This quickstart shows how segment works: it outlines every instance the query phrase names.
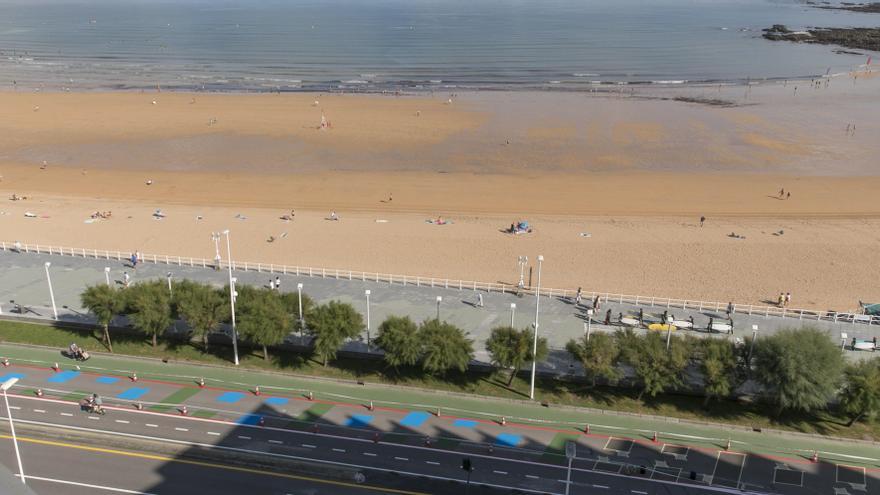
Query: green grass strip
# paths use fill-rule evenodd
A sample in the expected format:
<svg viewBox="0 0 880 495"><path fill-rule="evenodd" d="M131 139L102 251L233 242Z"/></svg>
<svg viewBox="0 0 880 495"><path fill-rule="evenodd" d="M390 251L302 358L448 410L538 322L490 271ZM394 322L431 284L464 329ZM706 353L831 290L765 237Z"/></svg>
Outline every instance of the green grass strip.
<svg viewBox="0 0 880 495"><path fill-rule="evenodd" d="M77 390L60 397L60 400L72 402L77 402L93 394L90 392Z"/></svg>
<svg viewBox="0 0 880 495"><path fill-rule="evenodd" d="M308 409L302 412L297 418L298 420L308 422L314 422L318 420L322 416L332 409L334 406L333 404L321 403L316 403Z"/></svg>
<svg viewBox="0 0 880 495"><path fill-rule="evenodd" d="M217 413L215 411L203 410L199 410L194 412L193 412L192 416L194 417L206 419L214 417Z"/></svg>
<svg viewBox="0 0 880 495"><path fill-rule="evenodd" d="M557 433L548 445L544 453L541 458L542 462L555 463L561 463L565 461L565 445L568 440L577 441L579 435L567 433Z"/></svg>
<svg viewBox="0 0 880 495"><path fill-rule="evenodd" d="M194 388L181 388L175 392L160 401L160 405L156 405L149 408L151 411L160 412L168 412L174 410L179 405L183 404L188 399L200 392L202 389Z"/></svg>

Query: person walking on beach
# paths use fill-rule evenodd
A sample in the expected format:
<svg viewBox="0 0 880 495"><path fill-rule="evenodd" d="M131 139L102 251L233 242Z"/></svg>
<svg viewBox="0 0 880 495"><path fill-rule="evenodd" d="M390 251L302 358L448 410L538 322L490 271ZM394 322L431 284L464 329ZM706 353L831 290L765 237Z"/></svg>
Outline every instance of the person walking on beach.
<svg viewBox="0 0 880 495"><path fill-rule="evenodd" d="M702 228L706 219L706 217L705 216L701 216L700 219L700 227Z"/></svg>
<svg viewBox="0 0 880 495"><path fill-rule="evenodd" d="M791 195L790 191L786 193L786 199L790 199Z"/></svg>
<svg viewBox="0 0 880 495"><path fill-rule="evenodd" d="M791 301L791 293L789 292L787 292L785 296L785 306L789 306Z"/></svg>
<svg viewBox="0 0 880 495"><path fill-rule="evenodd" d="M779 192L779 198L782 198L784 196L785 192L784 188L781 188Z"/></svg>
<svg viewBox="0 0 880 495"><path fill-rule="evenodd" d="M576 294L575 301L577 307L581 304L582 296L582 288L578 287Z"/></svg>
<svg viewBox="0 0 880 495"><path fill-rule="evenodd" d="M732 301L730 301L727 306L726 311L727 316L730 317L730 315L734 312L734 308L735 309L733 304Z"/></svg>
<svg viewBox="0 0 880 495"><path fill-rule="evenodd" d="M781 292L779 296L777 301L777 305L780 307L783 307L785 303L785 294Z"/></svg>

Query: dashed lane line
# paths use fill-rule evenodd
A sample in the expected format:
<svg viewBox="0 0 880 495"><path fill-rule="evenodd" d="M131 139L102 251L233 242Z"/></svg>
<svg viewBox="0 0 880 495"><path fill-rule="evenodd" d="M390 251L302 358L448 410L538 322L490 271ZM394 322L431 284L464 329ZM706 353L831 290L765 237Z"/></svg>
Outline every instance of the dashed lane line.
<svg viewBox="0 0 880 495"><path fill-rule="evenodd" d="M594 484L592 485L594 488L605 489L609 489L609 487L605 485L600 485Z"/></svg>
<svg viewBox="0 0 880 495"><path fill-rule="evenodd" d="M267 443L278 444L283 444L283 442L278 440L271 439L267 441L269 442Z"/></svg>
<svg viewBox="0 0 880 495"><path fill-rule="evenodd" d="M175 427L176 432L177 431L188 432L189 430L190 429L178 427Z"/></svg>
<svg viewBox="0 0 880 495"><path fill-rule="evenodd" d="M346 451L345 449L333 448L332 447L332 451L341 453L345 453Z"/></svg>
<svg viewBox="0 0 880 495"><path fill-rule="evenodd" d="M507 475L508 473L509 472L497 470L493 470L493 473L503 475Z"/></svg>
<svg viewBox="0 0 880 495"><path fill-rule="evenodd" d="M409 461L409 459L404 457L399 457L395 456L394 458L395 460L404 461Z"/></svg>
<svg viewBox="0 0 880 495"><path fill-rule="evenodd" d="M145 423L145 426L148 427L154 428L158 428L158 425L156 424Z"/></svg>
<svg viewBox="0 0 880 495"><path fill-rule="evenodd" d="M46 410L40 409L33 409L33 412L40 413L46 413Z"/></svg>
<svg viewBox="0 0 880 495"><path fill-rule="evenodd" d="M305 448L309 448L313 449L317 448L316 445L308 444L301 444L301 446Z"/></svg>
<svg viewBox="0 0 880 495"><path fill-rule="evenodd" d="M363 452L363 455L372 457L376 457L377 455L377 454L369 452Z"/></svg>
<svg viewBox="0 0 880 495"><path fill-rule="evenodd" d="M539 476L527 474L524 476L531 479L539 479Z"/></svg>
<svg viewBox="0 0 880 495"><path fill-rule="evenodd" d="M211 431L208 431L207 434L209 435L216 436L220 436L220 433Z"/></svg>
<svg viewBox="0 0 880 495"><path fill-rule="evenodd" d="M19 410L22 408L18 406L9 406L9 409L14 410Z"/></svg>
<svg viewBox="0 0 880 495"><path fill-rule="evenodd" d="M240 439L246 440L250 440L253 439L249 436L238 435L239 440Z"/></svg>
<svg viewBox="0 0 880 495"><path fill-rule="evenodd" d="M93 420L99 420L100 418L101 417L93 416L88 416L88 419Z"/></svg>
<svg viewBox="0 0 880 495"><path fill-rule="evenodd" d="M74 415L71 413L65 413L63 412L59 414L62 416L71 417Z"/></svg>
<svg viewBox="0 0 880 495"><path fill-rule="evenodd" d="M631 490L632 493L640 495L648 495L648 492L637 490Z"/></svg>
<svg viewBox="0 0 880 495"><path fill-rule="evenodd" d="M117 423L125 424L129 424L131 422L127 420L123 420L117 419L114 421Z"/></svg>
<svg viewBox="0 0 880 495"><path fill-rule="evenodd" d="M440 463L439 462L431 461L424 461L428 464L433 465L440 465Z"/></svg>

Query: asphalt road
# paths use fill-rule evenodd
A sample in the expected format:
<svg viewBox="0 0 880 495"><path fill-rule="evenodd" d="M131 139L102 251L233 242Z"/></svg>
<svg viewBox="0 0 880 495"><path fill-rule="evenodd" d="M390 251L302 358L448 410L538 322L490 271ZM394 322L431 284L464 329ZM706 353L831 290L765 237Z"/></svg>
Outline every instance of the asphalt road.
<svg viewBox="0 0 880 495"><path fill-rule="evenodd" d="M463 454L425 446L393 445L360 438L345 438L326 434L250 426L130 410L112 410L105 416L88 415L73 404L11 395L12 413L24 436L35 427L47 435L65 441L64 436L71 434L110 434L98 443L113 450L144 452L140 445L159 443L183 449L170 457L150 458L106 452L77 450L69 447L23 442L22 448L27 474L48 478L133 490L131 493L364 493L355 483L357 472L365 475L364 485L379 487L378 493L397 493L393 489L416 493L460 493L466 475L460 468ZM566 468L532 460L501 458L488 453L468 455L474 463L470 493L564 493ZM596 462L577 459L574 464L571 493L598 493L635 495L741 493L728 487L693 485L683 479L670 481L602 472ZM322 480L283 479L263 473L238 471L229 466L222 468L181 463L200 447L222 452L223 456L255 455L270 460L299 463L319 463L300 466L298 476L313 476ZM78 493L49 481L38 481L46 493ZM7 453L2 460L11 470L16 471L14 460ZM350 485L338 485L335 481L347 478L351 479ZM128 448L118 450L111 446L122 441ZM9 440L3 440L4 451L9 452Z"/></svg>

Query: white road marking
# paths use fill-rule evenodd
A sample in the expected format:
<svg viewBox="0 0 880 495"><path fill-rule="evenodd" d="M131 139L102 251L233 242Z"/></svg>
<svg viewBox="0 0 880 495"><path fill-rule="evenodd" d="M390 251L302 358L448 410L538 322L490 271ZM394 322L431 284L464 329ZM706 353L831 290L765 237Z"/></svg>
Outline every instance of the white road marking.
<svg viewBox="0 0 880 495"><path fill-rule="evenodd" d="M345 453L346 451L345 449L333 448L332 451L336 452Z"/></svg>
<svg viewBox="0 0 880 495"><path fill-rule="evenodd" d="M251 440L252 438L248 436L239 435L238 438L241 439L247 440Z"/></svg>
<svg viewBox="0 0 880 495"><path fill-rule="evenodd" d="M119 493L122 493L136 495L154 495L150 493L106 486L96 485L56 479L26 475L26 480L36 480L76 486L101 490ZM21 475L17 474L14 476L18 477Z"/></svg>
<svg viewBox="0 0 880 495"><path fill-rule="evenodd" d="M178 431L188 432L189 430L189 429L177 427L175 427L175 430Z"/></svg>
<svg viewBox="0 0 880 495"><path fill-rule="evenodd" d="M631 490L631 492L640 495L647 495L648 493L648 492L636 490Z"/></svg>
<svg viewBox="0 0 880 495"><path fill-rule="evenodd" d="M60 413L60 415L64 416L71 417L74 415L70 413L62 413L64 412Z"/></svg>
<svg viewBox="0 0 880 495"><path fill-rule="evenodd" d="M376 457L377 455L378 454L367 452L363 452L363 455L367 456Z"/></svg>
<svg viewBox="0 0 880 495"><path fill-rule="evenodd" d="M263 452L237 447L229 447L173 438L117 432L39 421L19 419L18 422L36 425L105 434L111 434L115 436L166 442L184 445L203 447L233 452L241 452L288 459L315 461L325 464L362 469L369 469L386 472L395 472L403 475L450 481L462 482L457 478L451 478L429 474L387 469L375 466L367 466L337 461L321 460L286 454ZM334 435L308 433L308 436L317 436L330 439L343 440L353 443L373 443L372 440L341 437ZM702 491L723 494L739 495L739 490L716 486L703 486ZM510 463L535 466L543 468L561 468L537 462L517 459L504 459ZM22 400L37 400L70 406L72 404L52 399L38 398L17 394L13 397ZM645 480L657 485L692 487L693 485L676 481L654 480ZM457 452L430 447L407 446L410 450L439 452L454 455ZM278 428L243 425L248 427L279 431L289 435L306 434ZM186 421L210 422L228 425L233 423L216 420L187 417L182 419ZM158 413L112 408L120 413L135 414L161 415ZM606 476L621 479L630 479L626 474L602 473ZM510 489L514 487L489 483L482 483L487 487ZM496 456L472 454L471 457L498 460ZM530 489L516 487L522 491L529 493L546 493ZM574 471L589 473L589 469L573 468ZM0 416L0 420L7 419Z"/></svg>
<svg viewBox="0 0 880 495"><path fill-rule="evenodd" d="M207 434L209 435L218 436L221 434L217 432L208 431Z"/></svg>
<svg viewBox="0 0 880 495"><path fill-rule="evenodd" d="M100 418L101 417L93 416L88 416L88 419L93 420L99 420Z"/></svg>
<svg viewBox="0 0 880 495"><path fill-rule="evenodd" d="M527 478L534 479L539 479L539 477L534 475L530 475L529 474L525 475Z"/></svg>
<svg viewBox="0 0 880 495"><path fill-rule="evenodd" d="M433 465L440 465L440 463L439 462L431 461L424 461L428 464Z"/></svg>
<svg viewBox="0 0 880 495"><path fill-rule="evenodd" d="M505 475L509 474L505 471L493 470L493 473L498 474Z"/></svg>
<svg viewBox="0 0 880 495"><path fill-rule="evenodd" d="M609 487L604 485L601 485L593 484L593 487L596 488L605 489L609 489Z"/></svg>
<svg viewBox="0 0 880 495"><path fill-rule="evenodd" d="M10 406L9 409L15 410L19 410L22 408L18 406Z"/></svg>
<svg viewBox="0 0 880 495"><path fill-rule="evenodd" d="M564 484L566 484L569 482L566 480L559 480L559 479L556 481Z"/></svg>
<svg viewBox="0 0 880 495"><path fill-rule="evenodd" d="M404 461L409 461L409 459L404 457L394 457L395 460Z"/></svg>
<svg viewBox="0 0 880 495"><path fill-rule="evenodd" d="M316 448L316 446L311 444L301 444L302 447L314 449Z"/></svg>
<svg viewBox="0 0 880 495"><path fill-rule="evenodd" d="M268 440L268 443L277 444L283 444L283 441L276 440L272 439Z"/></svg>
<svg viewBox="0 0 880 495"><path fill-rule="evenodd" d="M146 423L145 426L148 427L156 428L159 426L155 424Z"/></svg>
<svg viewBox="0 0 880 495"><path fill-rule="evenodd" d="M124 420L116 419L115 422L117 423L128 424L131 423L127 420Z"/></svg>
<svg viewBox="0 0 880 495"><path fill-rule="evenodd" d="M34 409L33 411L37 413L46 413L46 410L40 409Z"/></svg>

